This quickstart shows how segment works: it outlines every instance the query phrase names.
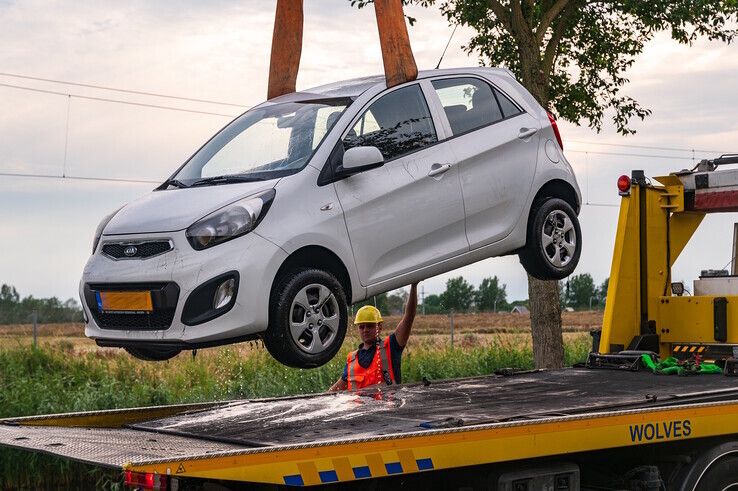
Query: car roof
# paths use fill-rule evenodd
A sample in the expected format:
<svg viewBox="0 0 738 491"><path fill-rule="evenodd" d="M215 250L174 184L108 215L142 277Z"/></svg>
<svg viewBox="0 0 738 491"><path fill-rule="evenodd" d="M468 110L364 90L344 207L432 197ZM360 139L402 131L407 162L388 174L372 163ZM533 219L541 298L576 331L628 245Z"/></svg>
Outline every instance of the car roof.
<svg viewBox="0 0 738 491"><path fill-rule="evenodd" d="M284 95L270 100L269 103L277 103L325 98L355 98L370 89L377 87L386 88L385 75L374 75L335 82ZM508 77L512 77L511 71L503 68L469 67L467 68L454 68L420 71L417 78L421 79L446 75L475 74L488 74L492 73Z"/></svg>

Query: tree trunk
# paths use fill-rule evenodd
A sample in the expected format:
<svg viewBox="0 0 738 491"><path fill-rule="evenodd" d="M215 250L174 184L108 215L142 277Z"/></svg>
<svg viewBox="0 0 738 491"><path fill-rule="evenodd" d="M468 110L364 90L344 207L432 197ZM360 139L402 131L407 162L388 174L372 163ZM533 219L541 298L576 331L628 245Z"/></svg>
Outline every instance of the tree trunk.
<svg viewBox="0 0 738 491"><path fill-rule="evenodd" d="M296 91L296 82L301 56L303 25L303 0L277 0L270 64L267 100Z"/></svg>
<svg viewBox="0 0 738 491"><path fill-rule="evenodd" d="M564 364L563 336L558 281L542 281L528 275L528 284L534 360L536 368L562 368ZM524 51L521 55L522 66L526 67L523 84L543 107L548 109L549 103L547 81L541 70L541 61L538 56Z"/></svg>
<svg viewBox="0 0 738 491"><path fill-rule="evenodd" d="M536 368L562 368L564 364L564 356L561 314L561 309L559 298L558 281L542 281L528 275L528 286L530 302L530 310L534 360Z"/></svg>
<svg viewBox="0 0 738 491"><path fill-rule="evenodd" d="M387 87L390 87L417 79L418 71L411 48L401 0L375 0L374 2Z"/></svg>

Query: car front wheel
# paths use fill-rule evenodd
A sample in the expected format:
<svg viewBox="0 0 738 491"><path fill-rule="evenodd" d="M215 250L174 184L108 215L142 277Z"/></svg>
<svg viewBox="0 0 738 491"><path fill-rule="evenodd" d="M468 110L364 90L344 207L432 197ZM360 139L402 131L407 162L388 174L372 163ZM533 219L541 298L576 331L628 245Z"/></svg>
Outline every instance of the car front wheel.
<svg viewBox="0 0 738 491"><path fill-rule="evenodd" d="M348 316L346 294L341 284L331 273L317 269L300 269L283 275L277 280L272 295L270 318L270 324L264 335L265 346L273 357L285 365L298 368L311 368L323 365L334 357L342 345L347 328Z"/></svg>
<svg viewBox="0 0 738 491"><path fill-rule="evenodd" d="M566 201L556 198L550 198L535 204L530 216L526 246L519 254L520 260L527 272L532 276L541 280L560 280L572 274L576 267L580 257L582 244L580 227L576 213Z"/></svg>

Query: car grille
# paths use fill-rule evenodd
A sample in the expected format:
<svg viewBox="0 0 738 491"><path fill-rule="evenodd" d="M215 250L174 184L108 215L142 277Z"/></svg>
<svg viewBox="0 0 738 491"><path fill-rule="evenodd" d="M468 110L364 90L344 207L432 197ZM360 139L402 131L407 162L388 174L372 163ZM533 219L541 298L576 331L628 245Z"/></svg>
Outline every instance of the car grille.
<svg viewBox="0 0 738 491"><path fill-rule="evenodd" d="M93 310L92 312L98 326L103 329L130 330L163 330L167 329L171 326L174 316L174 311L162 312L154 312L147 314L132 314L104 313Z"/></svg>
<svg viewBox="0 0 738 491"><path fill-rule="evenodd" d="M102 248L102 253L114 259L140 259L152 257L167 252L173 248L170 240L157 240L156 241L134 242L105 243ZM128 255L126 252L128 249Z"/></svg>
<svg viewBox="0 0 738 491"><path fill-rule="evenodd" d="M169 328L173 321L177 305L179 293L179 286L173 282L161 282L157 283L127 283L105 284L84 284L84 297L87 305L97 325L102 329L127 330L164 330ZM140 291L147 290L151 292L153 311L148 313L134 313L100 312L97 305L96 292L101 291Z"/></svg>

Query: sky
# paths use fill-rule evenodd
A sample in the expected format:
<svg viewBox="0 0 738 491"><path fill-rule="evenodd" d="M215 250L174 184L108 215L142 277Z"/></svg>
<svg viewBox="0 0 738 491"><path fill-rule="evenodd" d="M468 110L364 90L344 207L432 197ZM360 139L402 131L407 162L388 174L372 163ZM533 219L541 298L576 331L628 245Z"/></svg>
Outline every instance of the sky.
<svg viewBox="0 0 738 491"><path fill-rule="evenodd" d="M146 182L117 182L0 176L0 283L14 284L22 296L76 298L79 277L90 252L95 228L102 217L126 203L148 193L232 117L265 98L275 1L93 1L64 2L0 0L0 158L0 173L117 178ZM575 168L585 203L580 214L584 250L576 273L590 273L598 284L609 275L618 211L617 176L641 168L651 177L692 166L693 160L738 150L738 125L735 81L738 77L738 46L700 40L692 48L680 45L659 33L627 74L630 82L623 90L654 112L645 121L635 123L636 136L620 137L609 124L599 133L563 121L560 125L567 157ZM305 26L298 89L382 72L381 54L373 9L353 9L347 0L305 1ZM733 214L708 216L674 268L674 279L691 283L702 269L723 268L731 259ZM423 282L425 294L442 292L447 278L461 274L476 286L487 276L499 276L511 300L528 298L526 276L516 256L486 260ZM409 7L406 12L419 20L409 31L419 69L434 68L453 29L436 9ZM471 37L471 29L458 28L442 63L443 67L479 66L479 59L461 49ZM177 100L18 78L11 74L228 103L233 105Z"/></svg>

